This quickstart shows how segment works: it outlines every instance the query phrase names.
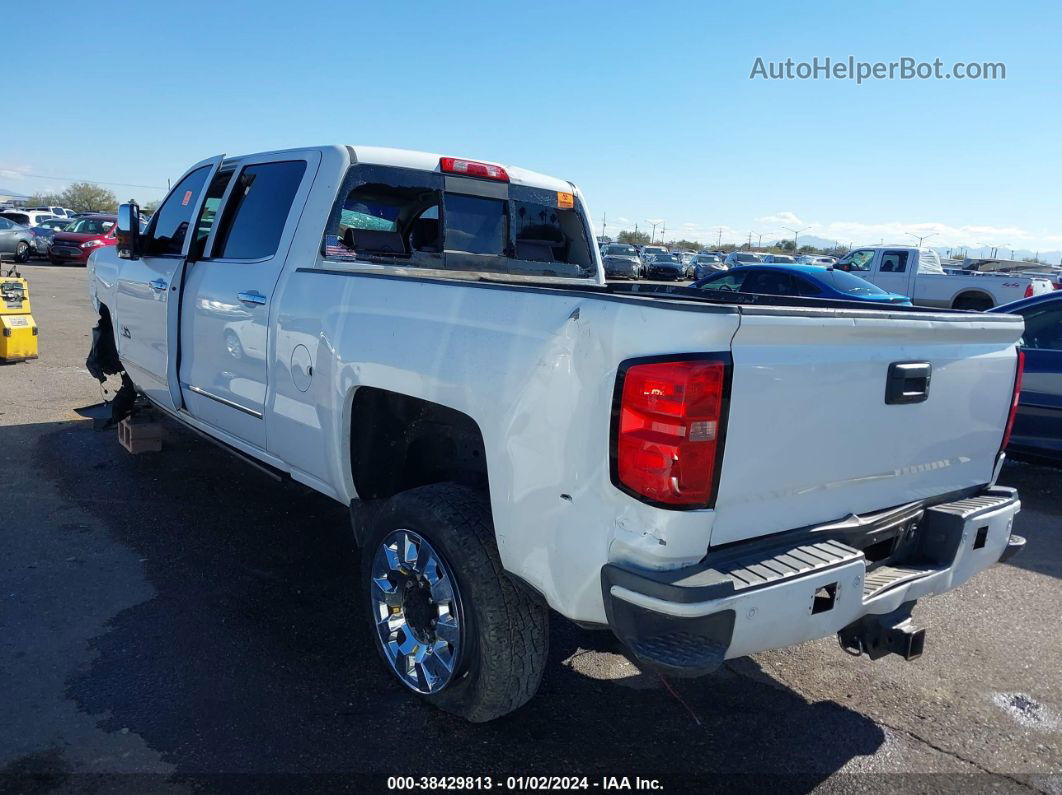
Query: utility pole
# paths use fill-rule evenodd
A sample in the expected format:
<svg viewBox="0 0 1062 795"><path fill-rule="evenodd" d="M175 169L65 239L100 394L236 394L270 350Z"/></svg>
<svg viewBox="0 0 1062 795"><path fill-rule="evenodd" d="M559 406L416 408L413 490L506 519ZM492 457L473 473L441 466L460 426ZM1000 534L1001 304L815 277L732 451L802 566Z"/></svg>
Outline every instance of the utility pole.
<svg viewBox="0 0 1062 795"><path fill-rule="evenodd" d="M787 227L782 228L794 233L794 254L798 253L798 237L800 232L806 231L813 227L807 227L799 229L795 229Z"/></svg>
<svg viewBox="0 0 1062 795"><path fill-rule="evenodd" d="M918 241L918 247L921 248L922 242L930 237L937 236L937 233L933 233L926 235L919 236L919 235L912 233L904 233L907 235L916 238Z"/></svg>
<svg viewBox="0 0 1062 795"><path fill-rule="evenodd" d="M666 222L665 220L662 224L662 232L661 243L665 243L664 242L666 238Z"/></svg>
<svg viewBox="0 0 1062 795"><path fill-rule="evenodd" d="M655 230L657 226L658 226L660 222L646 221L651 225L652 229L651 238L651 244L655 242Z"/></svg>
<svg viewBox="0 0 1062 795"><path fill-rule="evenodd" d="M751 245L752 231L749 232L747 248L751 250Z"/></svg>
<svg viewBox="0 0 1062 795"><path fill-rule="evenodd" d="M757 249L762 249L762 240L763 234L759 232L758 238Z"/></svg>
<svg viewBox="0 0 1062 795"><path fill-rule="evenodd" d="M721 226L718 230L717 245L717 249L721 247L721 239L722 229Z"/></svg>
<svg viewBox="0 0 1062 795"><path fill-rule="evenodd" d="M602 237L607 237L607 211L603 215L602 233Z"/></svg>

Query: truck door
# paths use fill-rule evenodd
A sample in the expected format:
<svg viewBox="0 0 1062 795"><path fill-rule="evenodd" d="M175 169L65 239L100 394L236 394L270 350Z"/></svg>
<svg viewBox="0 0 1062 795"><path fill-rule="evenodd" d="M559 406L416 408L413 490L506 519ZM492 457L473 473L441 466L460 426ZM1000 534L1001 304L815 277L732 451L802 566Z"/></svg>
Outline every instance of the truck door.
<svg viewBox="0 0 1062 795"><path fill-rule="evenodd" d="M267 447L264 417L269 392L268 379L274 292L320 159L318 152L261 156L240 160L220 202L218 221L211 229L202 258L189 267L185 283L180 322L180 388L185 405L193 416L227 434L231 439L263 450Z"/></svg>
<svg viewBox="0 0 1062 795"><path fill-rule="evenodd" d="M176 359L176 335L181 277L190 246L197 235L188 233L193 219L198 218L206 190L223 159L222 155L196 164L179 181L153 216L145 232L141 258L134 260L122 260L116 290L116 319L118 331L118 348L122 361L134 382L149 398L167 409L174 410L180 407L180 393L172 366Z"/></svg>
<svg viewBox="0 0 1062 795"><path fill-rule="evenodd" d="M874 268L874 282L879 287L887 291L910 297L911 293L909 285L913 269L916 265L910 251L899 249L895 250L883 250Z"/></svg>

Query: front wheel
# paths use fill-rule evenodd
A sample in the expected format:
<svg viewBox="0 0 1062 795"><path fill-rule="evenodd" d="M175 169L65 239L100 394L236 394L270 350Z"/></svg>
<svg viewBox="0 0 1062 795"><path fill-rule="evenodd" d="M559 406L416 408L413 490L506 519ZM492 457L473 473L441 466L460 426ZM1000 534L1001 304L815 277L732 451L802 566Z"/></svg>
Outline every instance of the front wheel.
<svg viewBox="0 0 1062 795"><path fill-rule="evenodd" d="M394 495L374 513L361 553L361 583L376 646L390 672L408 689L435 706L475 722L489 721L516 709L528 701L538 688L547 657L547 609L517 587L505 574L494 541L494 533L487 500L476 491L454 484L433 484Z"/></svg>
<svg viewBox="0 0 1062 795"><path fill-rule="evenodd" d="M24 263L28 261L30 256L30 247L28 243L24 241L20 241L16 247L14 254L14 258L17 263Z"/></svg>

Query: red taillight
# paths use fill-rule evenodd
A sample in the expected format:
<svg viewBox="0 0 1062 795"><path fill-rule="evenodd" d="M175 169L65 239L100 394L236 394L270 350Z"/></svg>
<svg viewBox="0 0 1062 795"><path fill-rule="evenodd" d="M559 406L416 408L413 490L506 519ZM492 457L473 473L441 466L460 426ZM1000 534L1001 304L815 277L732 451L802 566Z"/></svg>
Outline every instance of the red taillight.
<svg viewBox="0 0 1062 795"><path fill-rule="evenodd" d="M509 176L503 167L491 164L443 156L440 160L440 169L444 172L508 182Z"/></svg>
<svg viewBox="0 0 1062 795"><path fill-rule="evenodd" d="M630 365L621 375L619 403L613 431L614 443L613 480L623 489L650 502L669 507L710 507L714 500L725 421L725 397L728 363L721 358L669 361Z"/></svg>
<svg viewBox="0 0 1062 795"><path fill-rule="evenodd" d="M1031 281L1027 286L1024 295L1025 298L1031 298L1034 294L1034 290Z"/></svg>
<svg viewBox="0 0 1062 795"><path fill-rule="evenodd" d="M1021 384L1024 370L1024 361L1025 357L1024 352L1019 349L1017 353L1017 363L1011 404L1004 435L1000 450L1004 450L1009 443L1012 432L1020 397Z"/></svg>

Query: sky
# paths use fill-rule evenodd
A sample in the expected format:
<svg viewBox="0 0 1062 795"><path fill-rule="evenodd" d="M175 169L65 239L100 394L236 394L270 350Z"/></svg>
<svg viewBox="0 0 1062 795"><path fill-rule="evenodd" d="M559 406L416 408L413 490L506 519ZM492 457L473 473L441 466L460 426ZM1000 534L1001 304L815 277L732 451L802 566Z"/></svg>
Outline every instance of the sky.
<svg viewBox="0 0 1062 795"><path fill-rule="evenodd" d="M7 74L36 76L7 98L0 138L0 188L23 193L61 189L72 178L106 183L122 199L154 200L193 163L206 157L329 143L393 146L510 163L574 181L585 194L597 232L666 224L667 236L726 242L791 237L785 226L846 244L907 241L912 232L934 245L1062 250L1058 195L1062 174L1062 71L1058 52L1062 2L908 2L901 0L793 3L462 2L345 3L301 2L51 2L46 17L30 2L4 9L5 29L28 33L4 38ZM844 60L943 62L946 72L956 62L1004 62L1006 80L750 80L755 62ZM27 101L17 114L11 104L17 94Z"/></svg>

